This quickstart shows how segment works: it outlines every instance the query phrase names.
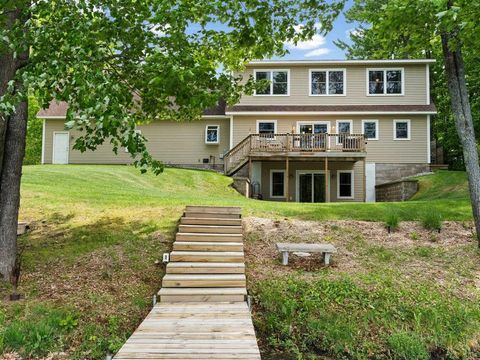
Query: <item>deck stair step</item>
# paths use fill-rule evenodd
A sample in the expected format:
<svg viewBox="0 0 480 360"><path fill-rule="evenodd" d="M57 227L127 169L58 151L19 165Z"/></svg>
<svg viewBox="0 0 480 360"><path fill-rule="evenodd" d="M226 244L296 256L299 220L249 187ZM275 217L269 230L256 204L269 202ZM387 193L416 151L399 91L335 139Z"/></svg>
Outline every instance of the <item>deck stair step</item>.
<svg viewBox="0 0 480 360"><path fill-rule="evenodd" d="M236 288L246 286L246 279L244 274L166 274L163 279L162 286L166 288L178 287L185 288L189 288L193 287L195 288L232 287Z"/></svg>
<svg viewBox="0 0 480 360"><path fill-rule="evenodd" d="M242 226L235 226L229 225L225 226L219 225L185 225L181 224L179 227L179 232L184 233L209 233L232 234L242 234Z"/></svg>
<svg viewBox="0 0 480 360"><path fill-rule="evenodd" d="M176 241L173 245L173 251L206 251L216 252L229 251L238 252L243 251L243 242L234 243L236 242L184 242Z"/></svg>
<svg viewBox="0 0 480 360"><path fill-rule="evenodd" d="M193 241L216 242L243 242L243 234L229 234L207 233L183 233L179 232L176 236L176 241Z"/></svg>
<svg viewBox="0 0 480 360"><path fill-rule="evenodd" d="M184 214L185 217L192 218L214 218L233 219L240 219L242 215L238 214L220 213L204 211L186 211Z"/></svg>
<svg viewBox="0 0 480 360"><path fill-rule="evenodd" d="M241 215L241 208L239 207L228 207L208 206L187 206L186 209L187 212L198 212L217 213L232 214Z"/></svg>
<svg viewBox="0 0 480 360"><path fill-rule="evenodd" d="M177 261L180 262L184 261L185 262L244 262L244 252L213 252L191 251L172 251L170 254L170 261L173 262Z"/></svg>
<svg viewBox="0 0 480 360"><path fill-rule="evenodd" d="M161 302L204 302L202 301L211 302L240 302L244 301L247 294L245 287L240 287L238 288L161 288L158 293Z"/></svg>
<svg viewBox="0 0 480 360"><path fill-rule="evenodd" d="M167 264L166 271L167 274L186 274L190 273L195 274L245 274L245 264L241 262L235 263L217 263L209 262L211 263L199 262L171 262Z"/></svg>
<svg viewBox="0 0 480 360"><path fill-rule="evenodd" d="M212 217L208 218L206 217L202 218L182 217L180 220L180 224L185 225L208 225L231 226L242 226L242 220L239 218L235 219L221 218Z"/></svg>

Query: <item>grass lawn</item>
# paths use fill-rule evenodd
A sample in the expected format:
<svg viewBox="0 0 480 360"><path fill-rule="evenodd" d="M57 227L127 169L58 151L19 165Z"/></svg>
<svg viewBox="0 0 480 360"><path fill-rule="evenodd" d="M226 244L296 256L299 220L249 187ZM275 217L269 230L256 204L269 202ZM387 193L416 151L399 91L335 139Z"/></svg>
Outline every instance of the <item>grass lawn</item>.
<svg viewBox="0 0 480 360"><path fill-rule="evenodd" d="M433 210L446 220L471 221L471 211L468 199L464 173L443 171L421 178L421 190L412 202L385 204L310 204L280 203L245 199L229 186L231 179L212 172L169 168L157 178L151 174L140 175L137 169L126 166L28 166L24 168L22 183L21 219L32 222L32 231L20 239L23 255L23 270L20 290L26 298L18 303L3 301L0 312L0 353L17 352L24 357L38 358L53 352L67 351L71 359L102 359L107 351L115 352L150 309L152 296L160 286L164 268L156 263L164 251L169 251L178 220L186 204L236 205L243 207L245 216L269 218L281 221L285 218L305 220L344 220L383 221L392 214L403 220L421 220ZM316 334L305 328L313 343L322 334L324 341L337 338L323 335L321 326L308 317L322 313L323 306L330 306L328 315L333 317L336 311L343 316L348 309L333 306L340 301L355 304L360 297L359 308L367 310L371 304L375 309L355 314L355 322L362 322L363 327L356 327L351 331L369 331L369 321L376 326L383 315L397 317L415 314L415 307L404 308L402 295L383 296L383 291L395 291L397 276L392 272L399 264L394 249L384 249L372 244L365 237L355 256L367 257L365 251L385 260L360 267L358 273L341 270L336 274L324 269L307 272L298 269L293 273L271 272L270 265L253 264L256 272L270 275L261 279L249 274L249 283L256 296L257 310L255 319L265 354L274 354L277 347L287 356L307 356L316 353L335 358L344 356L359 358L390 343L413 347L432 346L431 331L420 333L409 323L406 335L396 327L391 339L372 340L373 346L359 346L365 342L358 337L334 351L328 343L319 343L314 347L298 342L299 332L269 327L271 314L289 313L289 306L305 309L315 306L311 312L293 312L317 327ZM460 339L473 346L478 339L471 335L470 326L454 317L460 310L474 321L478 320L477 293L470 291L468 300L460 299L457 293L440 289L428 298L431 303L443 305L445 299L457 300L464 305L441 308L449 312L458 324L445 331L446 335L460 330L466 335ZM410 299L421 295L430 288L430 282L416 283L416 275L408 274L411 280L402 283L406 288L400 292ZM464 270L467 278L478 276L478 261L471 262L471 256L478 258L473 243L458 250L458 259L466 253L469 257ZM426 247L428 264L442 266L447 255L440 259ZM303 294L322 294L330 292L322 301L308 300ZM262 248L265 239L249 237L251 246ZM293 286L298 297L278 296L289 293L287 286ZM281 326L298 326L279 317ZM4 298L10 292L4 283L0 287ZM329 235L335 243L337 236L334 228ZM461 354L458 343L453 339L456 354ZM336 329L340 337L344 332L341 323ZM449 280L455 271L449 267ZM332 283L332 288L325 289L326 283ZM427 316L440 316L429 312ZM420 322L422 326L434 326ZM346 352L345 347L354 347Z"/></svg>

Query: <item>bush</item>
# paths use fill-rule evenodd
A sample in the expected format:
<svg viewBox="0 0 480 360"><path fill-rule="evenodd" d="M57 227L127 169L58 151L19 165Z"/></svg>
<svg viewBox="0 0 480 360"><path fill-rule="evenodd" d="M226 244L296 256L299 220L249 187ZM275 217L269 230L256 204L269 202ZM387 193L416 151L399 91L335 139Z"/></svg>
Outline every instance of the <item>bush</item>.
<svg viewBox="0 0 480 360"><path fill-rule="evenodd" d="M42 142L42 132L43 124L42 120L37 118L36 115L40 108L39 107L38 103L34 97L29 97L29 110L27 126L26 148L25 149L24 165L33 165L40 164L41 160Z"/></svg>
<svg viewBox="0 0 480 360"><path fill-rule="evenodd" d="M389 230L394 231L398 229L399 225L399 218L397 213L395 212L389 212L387 215L385 222L385 225Z"/></svg>
<svg viewBox="0 0 480 360"><path fill-rule="evenodd" d="M433 210L423 213L421 220L422 225L425 229L430 230L436 230L440 231L442 226L443 221L442 216L439 212L434 209L431 209Z"/></svg>
<svg viewBox="0 0 480 360"><path fill-rule="evenodd" d="M398 332L391 335L387 340L388 345L392 353L392 358L402 360L427 360L430 358L429 353L426 346L424 342L417 334L408 332Z"/></svg>

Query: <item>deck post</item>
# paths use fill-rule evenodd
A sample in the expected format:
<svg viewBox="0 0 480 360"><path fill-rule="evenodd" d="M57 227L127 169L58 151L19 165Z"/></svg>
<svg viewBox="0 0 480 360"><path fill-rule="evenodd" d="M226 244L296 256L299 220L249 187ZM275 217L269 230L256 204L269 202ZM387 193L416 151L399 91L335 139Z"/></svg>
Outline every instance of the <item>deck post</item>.
<svg viewBox="0 0 480 360"><path fill-rule="evenodd" d="M286 163L285 180L285 190L286 202L289 202L289 158L287 154L286 159Z"/></svg>
<svg viewBox="0 0 480 360"><path fill-rule="evenodd" d="M330 193L329 184L329 179L330 181L328 174L328 158L329 157L325 156L325 202L329 202L329 191Z"/></svg>

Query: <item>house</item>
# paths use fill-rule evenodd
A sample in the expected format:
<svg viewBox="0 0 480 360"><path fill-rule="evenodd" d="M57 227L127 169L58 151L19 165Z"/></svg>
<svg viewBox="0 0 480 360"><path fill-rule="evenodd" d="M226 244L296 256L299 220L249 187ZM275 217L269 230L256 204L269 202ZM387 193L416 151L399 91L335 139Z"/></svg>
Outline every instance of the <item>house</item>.
<svg viewBox="0 0 480 360"><path fill-rule="evenodd" d="M237 105L227 107L223 104L206 112L201 120L188 123L161 121L137 127L148 140L148 147L153 157L170 165L220 169L230 176L241 174L247 177L254 195L267 200L306 202L375 201L375 185L396 180L400 178L428 171L430 160L430 117L437 112L430 100L429 67L434 60L414 60L289 61L285 60L255 61L249 63L243 75L246 80L250 75L259 80L269 80L268 85L249 96L244 95ZM71 164L123 164L132 162L127 152L114 155L108 144L100 146L97 151L81 153L71 149L78 132L64 130L65 104L52 104L49 109L40 112L38 116L44 119L43 136L42 163Z"/></svg>

